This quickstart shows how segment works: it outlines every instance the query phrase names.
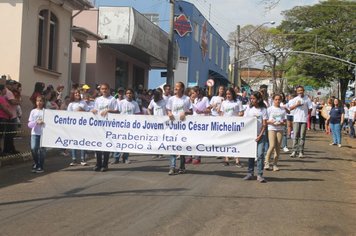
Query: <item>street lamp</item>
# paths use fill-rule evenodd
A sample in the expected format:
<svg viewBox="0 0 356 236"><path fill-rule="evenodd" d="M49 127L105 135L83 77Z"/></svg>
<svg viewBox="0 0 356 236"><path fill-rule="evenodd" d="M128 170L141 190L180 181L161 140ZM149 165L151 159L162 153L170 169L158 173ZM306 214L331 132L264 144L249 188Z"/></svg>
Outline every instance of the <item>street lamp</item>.
<svg viewBox="0 0 356 236"><path fill-rule="evenodd" d="M248 35L241 40L240 37L240 25L237 25L237 40L235 40L235 49L234 68L234 84L241 88L240 68L240 64L239 60L240 54L239 44L248 38L255 32L260 28L265 25L270 24L272 25L275 24L275 21L269 21L263 23L257 27Z"/></svg>

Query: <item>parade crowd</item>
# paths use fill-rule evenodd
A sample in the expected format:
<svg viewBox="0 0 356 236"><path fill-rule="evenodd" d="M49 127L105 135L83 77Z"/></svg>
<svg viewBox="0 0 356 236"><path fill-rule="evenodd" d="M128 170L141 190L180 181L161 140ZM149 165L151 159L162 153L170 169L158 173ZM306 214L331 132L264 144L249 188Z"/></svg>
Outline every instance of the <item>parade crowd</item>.
<svg viewBox="0 0 356 236"><path fill-rule="evenodd" d="M292 158L305 158L304 148L307 130L322 131L332 136L330 145L342 148L342 131L346 132L351 138L355 138L356 102L355 98L350 104L342 103L338 98L332 97L327 99L326 103L318 98L311 98L305 94L303 86L296 86L295 93L286 96L282 93L269 96L265 87L261 87L259 91L250 92L249 96L245 90L240 91L239 87L229 87L219 86L214 96L207 96L206 91L198 86L188 88L181 82L176 83L172 89L169 84L154 90L145 90L141 84L137 90L120 88L112 90L106 82L92 88L86 84L81 86L74 84L71 89L69 97L63 94L64 86L59 86L55 89L51 84L46 87L44 83L37 82L30 98L34 108L30 113L28 120L28 126L31 130L31 151L33 159L32 173L43 173L46 149L40 146L43 124L43 117L44 109L65 110L72 112L90 112L104 117L109 113L163 116L168 116L171 121L177 119L184 121L186 116L240 116L257 118L257 131L255 140L257 144L257 157L248 159L247 174L243 180L257 179L261 183L267 182L263 175L264 170L279 171L278 162L281 151L288 152L287 139L293 139L290 156ZM17 154L14 144L14 140L21 116L21 84L13 80L7 80L5 85L0 85L0 130L4 143L1 155ZM109 159L113 155L112 164L118 164L121 158L123 163L130 163L129 153L115 153L95 151L96 163L94 171L108 171ZM195 156L171 155L169 159L169 175L182 174L186 172L186 164L201 164L201 157ZM87 166L86 157L87 153L83 150L70 150L71 161L70 166L80 165ZM230 160L233 159L236 166L241 169L242 165L239 158L225 157L222 163L226 166L231 165ZM68 150L64 150L63 155L69 155ZM160 158L160 156L153 153L153 158ZM256 178L254 171L257 163ZM177 159L179 159L179 167L177 168Z"/></svg>

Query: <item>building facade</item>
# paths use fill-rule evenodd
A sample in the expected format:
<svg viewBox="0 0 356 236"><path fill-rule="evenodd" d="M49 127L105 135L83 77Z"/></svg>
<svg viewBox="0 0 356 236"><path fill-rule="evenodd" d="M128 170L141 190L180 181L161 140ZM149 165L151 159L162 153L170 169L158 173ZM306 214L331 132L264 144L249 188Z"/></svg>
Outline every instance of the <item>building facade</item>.
<svg viewBox="0 0 356 236"><path fill-rule="evenodd" d="M43 82L47 85L51 84L55 87L61 84L68 88L70 74L71 60L70 54L71 42L71 37L72 15L73 10L83 10L93 7L92 2L87 0L74 0L70 1L54 0L4 0L0 2L0 28L2 37L0 37L0 51L2 55L0 61L0 75L6 75L8 79L16 80L22 84L22 104L25 120L31 108L29 99L34 89L35 82Z"/></svg>
<svg viewBox="0 0 356 236"><path fill-rule="evenodd" d="M230 60L229 55L229 46L227 43L211 25L208 21L194 5L185 1L175 1L175 16L174 27L175 31L174 38L177 43L180 50L178 63L175 71L174 80L184 82L189 86L197 85L202 87L206 86L206 81L209 79L213 79L216 87L220 85L228 85L228 68Z"/></svg>
<svg viewBox="0 0 356 236"><path fill-rule="evenodd" d="M74 43L73 48L73 61L72 78L73 82L81 83L85 83L91 86L104 82L109 84L111 88L118 88L120 87L137 89L139 85L143 85L147 89L149 70L166 68L168 44L168 34L136 10L130 7L100 7L97 9L93 9L82 12L74 18L74 26L86 29L94 34L100 35L102 39L98 41L94 40L88 41L86 60L86 72L85 81L79 79L81 76L80 64L82 48L78 43Z"/></svg>

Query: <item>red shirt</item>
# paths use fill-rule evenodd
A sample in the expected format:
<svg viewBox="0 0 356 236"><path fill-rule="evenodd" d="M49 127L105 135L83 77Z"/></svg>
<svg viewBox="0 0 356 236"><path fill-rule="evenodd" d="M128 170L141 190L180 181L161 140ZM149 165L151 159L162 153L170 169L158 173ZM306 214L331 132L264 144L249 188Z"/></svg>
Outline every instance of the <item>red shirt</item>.
<svg viewBox="0 0 356 236"><path fill-rule="evenodd" d="M1 96L0 97L0 101L1 107L5 107L9 110L10 110L10 106L8 102L5 97ZM10 119L10 117L4 110L0 108L0 118L5 119Z"/></svg>

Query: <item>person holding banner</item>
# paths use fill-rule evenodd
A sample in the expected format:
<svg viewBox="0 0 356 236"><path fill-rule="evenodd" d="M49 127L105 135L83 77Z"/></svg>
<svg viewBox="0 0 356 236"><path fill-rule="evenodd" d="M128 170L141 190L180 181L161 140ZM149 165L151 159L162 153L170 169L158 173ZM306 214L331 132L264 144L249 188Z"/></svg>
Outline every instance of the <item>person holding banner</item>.
<svg viewBox="0 0 356 236"><path fill-rule="evenodd" d="M186 115L191 115L192 113L192 108L190 100L188 96L184 95L185 87L184 83L182 82L177 82L175 85L174 91L175 95L169 98L166 106L167 112L167 114L172 122L176 121L175 120L175 116L179 116L179 118L181 121L185 120ZM173 154L170 158L170 169L168 175L172 175L176 174L176 162L177 156ZM185 156L183 155L181 156L180 157L180 166L178 171L179 175L185 173Z"/></svg>
<svg viewBox="0 0 356 236"><path fill-rule="evenodd" d="M161 88L157 88L153 93L153 98L150 103L148 107L147 111L149 115L160 116L164 116L167 114L166 109L166 101L163 97L163 92ZM156 155L152 158L158 158L162 157L162 155Z"/></svg>
<svg viewBox="0 0 356 236"><path fill-rule="evenodd" d="M81 94L79 89L78 89L71 91L70 102L67 108L67 111L75 112L88 111L87 104L84 100L82 100ZM83 166L86 166L87 164L85 158L85 154L84 150L79 150L73 149L71 150L72 156L72 161L70 164L70 166L74 166L78 164L76 156L76 152L79 151L80 151L81 160L80 164Z"/></svg>
<svg viewBox="0 0 356 236"><path fill-rule="evenodd" d="M222 86L219 86L217 94L211 98L210 103L211 115L214 116L219 116L220 109L221 105L224 100L225 96L225 86L221 85Z"/></svg>
<svg viewBox="0 0 356 236"><path fill-rule="evenodd" d="M245 111L244 117L257 117L257 136L255 140L257 143L257 180L261 183L265 183L267 182L263 176L265 144L267 141L266 133L265 132L267 127L267 123L268 117L267 112L266 105L260 92L253 92L250 97L250 104ZM248 174L242 179L247 180L254 180L254 174L255 158L249 158L248 163Z"/></svg>
<svg viewBox="0 0 356 236"><path fill-rule="evenodd" d="M126 95L124 99L119 102L118 103L118 109L119 113L125 115L129 115L140 114L141 112L140 108L138 104L134 99L133 101L134 95L134 90L129 88L128 90L127 88L125 95ZM123 153L122 156L123 162L127 164L131 164L130 163L129 159L128 161L129 153Z"/></svg>
<svg viewBox="0 0 356 236"><path fill-rule="evenodd" d="M40 142L43 129L44 121L43 122L45 100L44 96L41 95L36 97L36 108L32 110L31 110L28 121L28 127L31 128L31 152L33 159L34 162L32 166L32 172L35 173L43 173L44 171L43 169L45 156L46 154L46 150L44 147L40 147Z"/></svg>
<svg viewBox="0 0 356 236"><path fill-rule="evenodd" d="M224 101L222 103L220 107L220 115L229 117L234 116L243 116L243 108L242 103L241 101L237 99L237 96L234 89L233 88L229 88L226 92L226 97ZM225 157L224 164L224 166L229 166L229 157ZM239 158L236 158L236 166L240 168L242 167L240 163Z"/></svg>
<svg viewBox="0 0 356 236"><path fill-rule="evenodd" d="M100 88L100 92L102 96L96 98L95 101L94 108L91 112L96 115L97 114L103 117L105 117L110 113L117 113L118 111L118 105L116 99L112 96L110 94L110 88L108 84L104 83L99 86ZM108 152L96 151L96 166L94 167L94 171L99 171L104 172L108 170L108 162L110 154L110 152Z"/></svg>
<svg viewBox="0 0 356 236"><path fill-rule="evenodd" d="M210 111L209 106L210 108L209 100L208 98L204 96L204 93L202 89L198 86L194 86L190 91L190 97L192 105L193 115L196 116L202 115L206 115L210 113ZM194 159L193 157L189 157L186 161L186 163L192 163L196 165L201 163L201 157L199 156L194 156Z"/></svg>

